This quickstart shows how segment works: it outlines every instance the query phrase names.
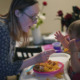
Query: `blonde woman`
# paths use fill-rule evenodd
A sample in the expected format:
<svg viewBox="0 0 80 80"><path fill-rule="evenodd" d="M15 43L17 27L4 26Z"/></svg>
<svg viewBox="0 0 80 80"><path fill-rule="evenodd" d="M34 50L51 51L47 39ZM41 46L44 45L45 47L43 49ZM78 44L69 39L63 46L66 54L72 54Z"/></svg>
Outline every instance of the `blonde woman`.
<svg viewBox="0 0 80 80"><path fill-rule="evenodd" d="M27 37L28 33L29 30L33 24L36 24L37 20L37 15L39 12L38 2L35 0L12 0L12 2L9 10L7 14L5 15L0 15L0 80L6 80L6 76L17 74L20 70L24 69L24 68L37 63L44 62L48 60L49 56L50 55L54 52L55 52L54 50L46 51L47 52L42 52L36 56L29 59L23 60L25 61L19 61L13 62L13 58L15 50L14 47L15 49L15 43L16 41L20 41L21 38L23 38L23 44L22 42L23 47L25 43L26 46L27 42L28 36Z"/></svg>

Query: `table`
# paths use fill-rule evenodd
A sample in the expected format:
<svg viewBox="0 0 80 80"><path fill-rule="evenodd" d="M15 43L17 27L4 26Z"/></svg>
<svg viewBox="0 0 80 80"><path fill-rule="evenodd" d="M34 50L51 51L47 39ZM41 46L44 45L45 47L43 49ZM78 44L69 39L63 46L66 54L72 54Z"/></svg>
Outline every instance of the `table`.
<svg viewBox="0 0 80 80"><path fill-rule="evenodd" d="M26 69L27 71L30 67L24 69L23 72L22 72L19 80L71 80L67 72L68 67L69 63L70 55L65 53L53 53L50 57L49 59L51 60L58 61L62 62L64 65L64 71L63 78L59 79L55 77L40 77L34 76L34 74L33 70L31 70L31 74L29 75L26 74Z"/></svg>
<svg viewBox="0 0 80 80"><path fill-rule="evenodd" d="M54 42L58 40L55 39L55 35L53 35L57 32L52 32L54 33L51 33L47 35L48 34L44 34L42 35L43 41L43 42L39 44L34 44L33 41L33 37L31 37L33 36L29 37L30 45L35 45L40 46L48 44L52 44ZM60 32L65 36L67 33L65 32Z"/></svg>

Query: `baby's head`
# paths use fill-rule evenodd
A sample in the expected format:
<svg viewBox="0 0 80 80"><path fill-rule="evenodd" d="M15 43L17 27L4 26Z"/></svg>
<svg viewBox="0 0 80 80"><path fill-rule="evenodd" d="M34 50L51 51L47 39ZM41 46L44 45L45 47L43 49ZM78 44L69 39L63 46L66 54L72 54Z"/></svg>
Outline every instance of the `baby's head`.
<svg viewBox="0 0 80 80"><path fill-rule="evenodd" d="M77 21L72 22L69 27L68 29L68 33L71 39L79 39L80 37L80 20L75 20Z"/></svg>
<svg viewBox="0 0 80 80"><path fill-rule="evenodd" d="M71 40L74 39L76 39L76 43L79 51L80 51L80 20L75 20L77 21L72 22L69 27L68 29L68 33Z"/></svg>

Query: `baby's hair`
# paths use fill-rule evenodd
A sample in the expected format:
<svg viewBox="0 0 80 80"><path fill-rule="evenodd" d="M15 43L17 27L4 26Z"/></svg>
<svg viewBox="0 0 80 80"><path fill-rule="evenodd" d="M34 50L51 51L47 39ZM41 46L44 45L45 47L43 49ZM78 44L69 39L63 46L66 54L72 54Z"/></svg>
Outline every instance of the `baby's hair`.
<svg viewBox="0 0 80 80"><path fill-rule="evenodd" d="M80 20L75 20L77 21L72 22L69 27L68 29L68 33L71 34L75 33L74 34L77 36L75 37L80 37Z"/></svg>

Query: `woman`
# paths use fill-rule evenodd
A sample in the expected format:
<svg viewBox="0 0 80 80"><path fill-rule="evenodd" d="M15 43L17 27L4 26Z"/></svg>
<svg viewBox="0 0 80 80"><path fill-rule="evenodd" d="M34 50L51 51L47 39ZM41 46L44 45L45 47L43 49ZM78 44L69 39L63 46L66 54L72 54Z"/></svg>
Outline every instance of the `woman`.
<svg viewBox="0 0 80 80"><path fill-rule="evenodd" d="M22 42L23 47L25 43L25 46L28 42L27 43L28 35L27 37L28 33L29 30L33 24L36 24L37 20L37 15L39 11L38 2L35 0L12 0L12 2L9 10L7 14L5 15L0 15L1 16L0 19L0 58L1 56L0 61L0 80L5 80L6 78L6 76L17 74L20 70L24 69L24 68L37 63L44 62L48 60L49 56L50 55L54 52L55 52L54 50L46 51L47 52L42 52L36 56L29 59L23 61L19 61L13 62L13 56L15 51L14 46L15 48L15 43L16 41L20 41L21 38L23 38L23 44Z"/></svg>

